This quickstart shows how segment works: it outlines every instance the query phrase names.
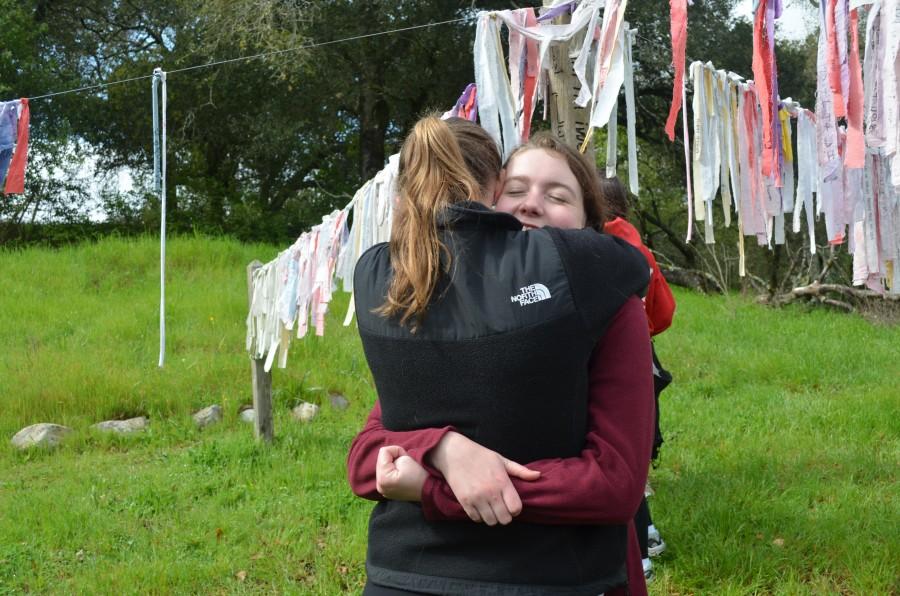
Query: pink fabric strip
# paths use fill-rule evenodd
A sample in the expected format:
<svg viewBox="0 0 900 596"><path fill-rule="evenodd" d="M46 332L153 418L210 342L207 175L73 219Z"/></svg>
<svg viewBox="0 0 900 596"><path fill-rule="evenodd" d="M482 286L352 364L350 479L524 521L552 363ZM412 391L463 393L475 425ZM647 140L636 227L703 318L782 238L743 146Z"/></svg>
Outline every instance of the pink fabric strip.
<svg viewBox="0 0 900 596"><path fill-rule="evenodd" d="M24 194L24 181L27 161L29 134L30 114L29 103L27 97L20 100L22 108L19 118L17 128L17 142L9 168L5 183L5 194Z"/></svg>
<svg viewBox="0 0 900 596"><path fill-rule="evenodd" d="M595 36L598 40L598 61L600 65L598 72L597 80L594 83L594 88L598 91L603 88L611 66L611 60L617 37L620 32L618 24L621 19L618 13L623 7L623 3L619 0L609 0L605 6L604 23L608 26L601 31L598 37L595 30ZM606 11L611 15L607 20L606 16Z"/></svg>
<svg viewBox="0 0 900 596"><path fill-rule="evenodd" d="M846 104L842 93L841 80L841 71L837 38L838 34L836 24L835 11L838 0L825 0L826 32L825 30L828 49L828 78L833 96L833 102L835 117L838 118L846 116Z"/></svg>
<svg viewBox="0 0 900 596"><path fill-rule="evenodd" d="M670 141L674 141L675 135L675 127L679 111L682 109L683 97L687 26L687 0L670 0L670 25L672 52L672 61L675 71L671 106L665 127L666 133Z"/></svg>
<svg viewBox="0 0 900 596"><path fill-rule="evenodd" d="M863 106L864 98L862 72L859 53L858 23L858 9L853 9L850 14L850 37L849 60L850 75L848 105L848 119L847 148L845 156L845 167L854 169L863 168L865 164L865 144L863 126Z"/></svg>
<svg viewBox="0 0 900 596"><path fill-rule="evenodd" d="M540 72L538 41L527 38L525 55L526 61L524 88L524 107L523 120L521 128L523 142L527 141L530 137L531 120L533 115L537 83ZM536 27L538 22L533 8L526 8L525 27Z"/></svg>
<svg viewBox="0 0 900 596"><path fill-rule="evenodd" d="M760 165L763 175L775 179L777 187L781 185L780 172L776 165L777 155L780 151L774 132L780 132L780 128L775 125L776 116L773 110L773 95L776 88L775 77L776 77L774 57L774 7L769 5L769 0L760 0L754 20L752 69L761 111L762 144Z"/></svg>

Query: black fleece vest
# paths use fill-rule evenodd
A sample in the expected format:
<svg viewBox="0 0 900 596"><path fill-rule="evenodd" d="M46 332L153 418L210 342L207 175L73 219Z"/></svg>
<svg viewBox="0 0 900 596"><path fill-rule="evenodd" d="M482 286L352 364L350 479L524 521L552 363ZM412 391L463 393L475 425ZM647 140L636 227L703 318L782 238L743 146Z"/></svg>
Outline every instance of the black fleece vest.
<svg viewBox="0 0 900 596"><path fill-rule="evenodd" d="M587 429L588 363L593 347L626 299L646 287L649 272L641 254L621 240L589 230L542 229L525 232L514 217L493 212L477 204L467 203L449 208L441 231L452 256L450 272L442 282L416 333L372 311L382 305L392 274L388 244L377 245L361 256L355 271L354 288L359 330L381 403L385 428L398 431L450 425L480 444L521 463L547 458L579 456ZM382 585L435 594L597 594L624 582L626 526L599 525L555 526L516 522L504 527L462 522L426 522L417 503L385 501L376 505L370 520L367 568L370 581Z"/></svg>

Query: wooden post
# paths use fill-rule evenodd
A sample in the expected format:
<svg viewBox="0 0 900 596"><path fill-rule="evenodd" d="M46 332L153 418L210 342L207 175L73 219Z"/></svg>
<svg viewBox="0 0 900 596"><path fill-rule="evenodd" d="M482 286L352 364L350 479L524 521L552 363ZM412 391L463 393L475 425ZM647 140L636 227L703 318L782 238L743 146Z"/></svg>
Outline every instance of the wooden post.
<svg viewBox="0 0 900 596"><path fill-rule="evenodd" d="M575 102L580 90L580 84L573 68L574 59L569 58L570 48L578 45L585 34L593 34L591 32L577 34L570 42L551 46L548 53L550 62L549 73L550 96L549 101L551 128L554 135L568 145L578 149L583 142L588 129L590 118L589 109L576 107ZM592 163L594 159L594 143L591 140L585 153ZM567 24L570 20L569 14L554 18L554 24ZM544 7L553 5L553 0L544 0Z"/></svg>
<svg viewBox="0 0 900 596"><path fill-rule="evenodd" d="M255 420L255 438L271 443L274 434L272 408L271 385L271 373L264 370L264 359L251 357L251 374L253 401L253 407L256 415ZM254 260L247 266L248 302L248 306L252 306L253 292L253 273L263 265L260 261Z"/></svg>

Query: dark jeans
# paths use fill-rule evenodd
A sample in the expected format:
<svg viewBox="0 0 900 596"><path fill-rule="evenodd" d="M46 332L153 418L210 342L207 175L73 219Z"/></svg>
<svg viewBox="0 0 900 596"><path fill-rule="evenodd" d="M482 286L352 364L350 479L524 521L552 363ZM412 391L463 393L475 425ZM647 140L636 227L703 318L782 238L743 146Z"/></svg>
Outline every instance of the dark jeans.
<svg viewBox="0 0 900 596"><path fill-rule="evenodd" d="M367 582L362 595L365 596L425 596L421 593L380 586Z"/></svg>
<svg viewBox="0 0 900 596"><path fill-rule="evenodd" d="M635 516L635 528L637 535L642 558L649 558L648 547L648 528L653 523L650 512L648 503L646 497L644 497Z"/></svg>

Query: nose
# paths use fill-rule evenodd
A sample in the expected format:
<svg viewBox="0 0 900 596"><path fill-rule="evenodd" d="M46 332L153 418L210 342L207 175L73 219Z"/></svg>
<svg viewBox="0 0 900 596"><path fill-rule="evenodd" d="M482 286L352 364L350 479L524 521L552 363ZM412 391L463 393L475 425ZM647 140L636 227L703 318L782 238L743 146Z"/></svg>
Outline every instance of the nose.
<svg viewBox="0 0 900 596"><path fill-rule="evenodd" d="M536 189L530 189L524 201L520 202L520 211L521 213L533 216L539 216L543 214L544 208L544 200L543 193Z"/></svg>

